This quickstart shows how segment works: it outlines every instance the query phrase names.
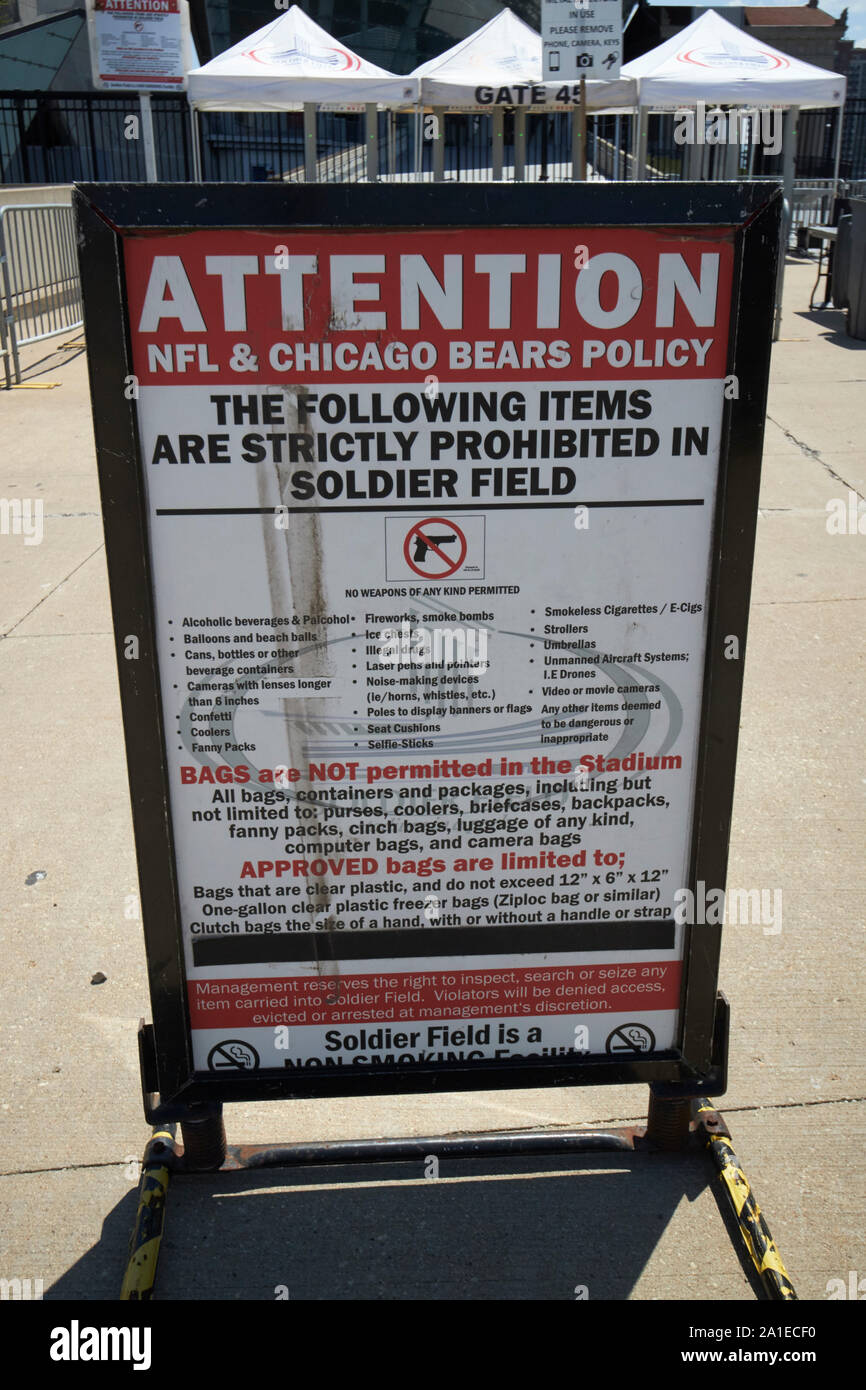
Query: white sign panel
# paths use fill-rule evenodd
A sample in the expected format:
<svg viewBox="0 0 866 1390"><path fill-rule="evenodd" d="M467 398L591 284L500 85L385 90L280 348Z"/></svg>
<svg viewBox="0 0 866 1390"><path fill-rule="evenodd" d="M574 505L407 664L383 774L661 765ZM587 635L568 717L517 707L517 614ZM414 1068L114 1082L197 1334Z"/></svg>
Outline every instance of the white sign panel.
<svg viewBox="0 0 866 1390"><path fill-rule="evenodd" d="M590 0L584 5L571 0L541 0L541 31L543 55L543 75L546 80L571 80L579 76L604 80L618 77L622 60L622 9L620 0Z"/></svg>
<svg viewBox="0 0 866 1390"><path fill-rule="evenodd" d="M684 933L675 913L689 868L733 254L730 239L697 234L682 242L650 229L469 229L453 231L197 232L126 239L127 272L173 830L195 1065L203 1071L620 1053L629 1057L675 1045ZM318 933L328 962L297 946ZM355 949L375 931L375 951Z"/></svg>
<svg viewBox="0 0 866 1390"><path fill-rule="evenodd" d="M188 12L185 0L88 0L88 14L93 82L97 88L162 92L184 91L186 86L186 74L192 59Z"/></svg>

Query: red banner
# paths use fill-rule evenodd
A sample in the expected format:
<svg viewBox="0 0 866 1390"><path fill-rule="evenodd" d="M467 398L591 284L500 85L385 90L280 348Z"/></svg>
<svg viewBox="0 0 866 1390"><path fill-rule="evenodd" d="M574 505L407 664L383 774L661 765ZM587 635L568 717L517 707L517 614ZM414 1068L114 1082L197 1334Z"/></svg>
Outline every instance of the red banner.
<svg viewBox="0 0 866 1390"><path fill-rule="evenodd" d="M672 236L660 230L507 228L494 230L298 232L206 231L125 239L135 373L142 384L214 385L236 380L241 388L277 383L452 381L506 381L599 379L721 378L726 374L728 319L733 261L733 234L725 230Z"/></svg>
<svg viewBox="0 0 866 1390"><path fill-rule="evenodd" d="M679 1001L681 963L669 961L495 969L360 973L351 975L249 979L199 979L187 984L192 1027L206 1029L462 1018L498 1017L521 1018L560 1014L615 1013L677 1009Z"/></svg>

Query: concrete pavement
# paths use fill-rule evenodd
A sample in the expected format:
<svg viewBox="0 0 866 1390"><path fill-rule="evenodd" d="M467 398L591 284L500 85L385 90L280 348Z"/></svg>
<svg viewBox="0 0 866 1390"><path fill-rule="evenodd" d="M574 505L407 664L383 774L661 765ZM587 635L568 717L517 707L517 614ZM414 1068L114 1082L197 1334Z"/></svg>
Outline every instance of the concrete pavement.
<svg viewBox="0 0 866 1390"><path fill-rule="evenodd" d="M5 751L0 768L4 989L0 1013L0 1214L2 1277L42 1278L47 1298L115 1298L135 1204L135 1162L148 1138L139 1100L136 1028L149 1009L100 517L85 359L62 339L26 350L27 381L55 387L0 392L0 496L44 499L45 540L28 547L21 536L0 535L0 705ZM863 1057L864 642L866 536L828 534L827 502L866 496L866 345L845 337L843 314L806 312L815 267L792 259L787 269L781 341L774 348L728 887L781 888L784 918L778 933L754 925L727 928L720 982L734 1009L730 1089L720 1107L801 1298L825 1299L828 1281L866 1270L862 1186L866 1064ZM614 1156L585 1164L453 1165L453 1180L431 1184L404 1166L358 1181L341 1170L189 1178L172 1186L158 1289L162 1298L269 1299L284 1285L294 1298L571 1299L578 1285L593 1299L751 1299L755 1296L716 1206L712 1168L702 1157ZM235 1106L226 1111L230 1142L372 1136L636 1120L646 1115L644 1087Z"/></svg>

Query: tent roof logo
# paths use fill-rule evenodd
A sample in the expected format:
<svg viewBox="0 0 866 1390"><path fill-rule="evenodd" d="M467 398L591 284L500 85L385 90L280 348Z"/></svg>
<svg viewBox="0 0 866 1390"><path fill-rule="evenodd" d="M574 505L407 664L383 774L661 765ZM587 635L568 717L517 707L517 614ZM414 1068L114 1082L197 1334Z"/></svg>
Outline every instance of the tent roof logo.
<svg viewBox="0 0 866 1390"><path fill-rule="evenodd" d="M338 48L314 48L299 37L294 46L284 49L274 49L264 48L248 50L245 55L266 66L280 65L278 66L297 67L310 63L342 71L358 71L361 66L361 61L356 55Z"/></svg>
<svg viewBox="0 0 866 1390"><path fill-rule="evenodd" d="M788 61L782 54L760 51L732 50L715 50L707 48L697 48L687 50L677 55L678 61L709 68L735 67L739 66L773 70L790 66Z"/></svg>
<svg viewBox="0 0 866 1390"><path fill-rule="evenodd" d="M496 66L512 71L525 71L532 61L528 57L525 51L521 52L515 48L508 54L502 56L496 60Z"/></svg>
<svg viewBox="0 0 866 1390"><path fill-rule="evenodd" d="M439 71L434 71L431 75L446 77L450 71L456 72L461 69L471 69L482 68L488 70L502 70L526 73L533 65L532 57L525 51L519 51L515 46L509 54L491 54L489 50L476 48L452 60L453 66L444 63ZM527 81L537 80L528 75Z"/></svg>

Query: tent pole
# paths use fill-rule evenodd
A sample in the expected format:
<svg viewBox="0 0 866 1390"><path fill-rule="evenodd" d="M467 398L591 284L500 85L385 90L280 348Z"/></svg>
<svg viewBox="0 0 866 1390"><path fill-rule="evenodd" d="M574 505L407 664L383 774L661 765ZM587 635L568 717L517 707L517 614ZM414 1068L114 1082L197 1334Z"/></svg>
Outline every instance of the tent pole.
<svg viewBox="0 0 866 1390"><path fill-rule="evenodd" d="M145 168L145 177L148 182L158 182L158 177L151 102L150 93L142 90L139 94L139 99L141 118L141 129Z"/></svg>
<svg viewBox="0 0 866 1390"><path fill-rule="evenodd" d="M193 181L202 182L201 137L198 108L190 106L191 120L191 148Z"/></svg>
<svg viewBox="0 0 866 1390"><path fill-rule="evenodd" d="M587 124L586 101L586 84L585 77L581 75L579 102L577 107L572 114L572 179L576 181L586 181L587 175Z"/></svg>
<svg viewBox="0 0 866 1390"><path fill-rule="evenodd" d="M434 108L433 113L436 124L435 128L436 132L433 142L433 182L443 182L445 177L445 111L441 108Z"/></svg>
<svg viewBox="0 0 866 1390"><path fill-rule="evenodd" d="M390 177L393 181L396 176L396 124L397 112L390 108L387 112L387 150L388 172Z"/></svg>
<svg viewBox="0 0 866 1390"><path fill-rule="evenodd" d="M837 122L835 147L833 183L833 197L834 203L838 193L840 160L841 158L842 138L844 121L844 107L840 106L836 108L837 114Z"/></svg>
<svg viewBox="0 0 866 1390"><path fill-rule="evenodd" d="M644 180L646 176L647 144L649 110L639 105L637 115L635 145L633 160L633 180L638 181Z"/></svg>
<svg viewBox="0 0 866 1390"><path fill-rule="evenodd" d="M504 112L502 106L494 106L492 114L492 176L494 181L502 181L504 165Z"/></svg>
<svg viewBox="0 0 866 1390"><path fill-rule="evenodd" d="M304 162L305 182L317 182L317 111L314 103L303 103Z"/></svg>
<svg viewBox="0 0 866 1390"><path fill-rule="evenodd" d="M739 139L741 131L740 111L738 107L729 107L727 111L728 131L728 140L725 147L724 168L724 180L729 181L735 181L739 178L740 146ZM736 134L736 139L732 142L730 138L730 132L733 128Z"/></svg>
<svg viewBox="0 0 866 1390"><path fill-rule="evenodd" d="M414 181L420 181L423 167L422 136L423 132L423 121L422 108L419 100L415 113L414 138Z"/></svg>
<svg viewBox="0 0 866 1390"><path fill-rule="evenodd" d="M796 138L798 111L796 105L785 110L783 124L783 172L784 202L780 236L779 259L776 287L776 300L773 335L773 341L778 341L781 325L783 287L784 281L785 261L793 215Z"/></svg>
<svg viewBox="0 0 866 1390"><path fill-rule="evenodd" d="M690 142L685 147L686 181L700 181L701 170L699 153L703 152L703 145L698 146L696 142ZM697 111L695 114L695 121L697 121Z"/></svg>
<svg viewBox="0 0 866 1390"><path fill-rule="evenodd" d="M376 105L368 102L365 106L366 165L366 174L368 182L373 183L377 182L379 177L379 168L378 111Z"/></svg>
<svg viewBox="0 0 866 1390"><path fill-rule="evenodd" d="M526 112L524 108L517 108L514 112L514 181L525 181L526 161Z"/></svg>
<svg viewBox="0 0 866 1390"><path fill-rule="evenodd" d="M725 170L725 177L726 181L736 181L739 177L739 167L740 149L738 145L733 145L729 143L726 151Z"/></svg>

